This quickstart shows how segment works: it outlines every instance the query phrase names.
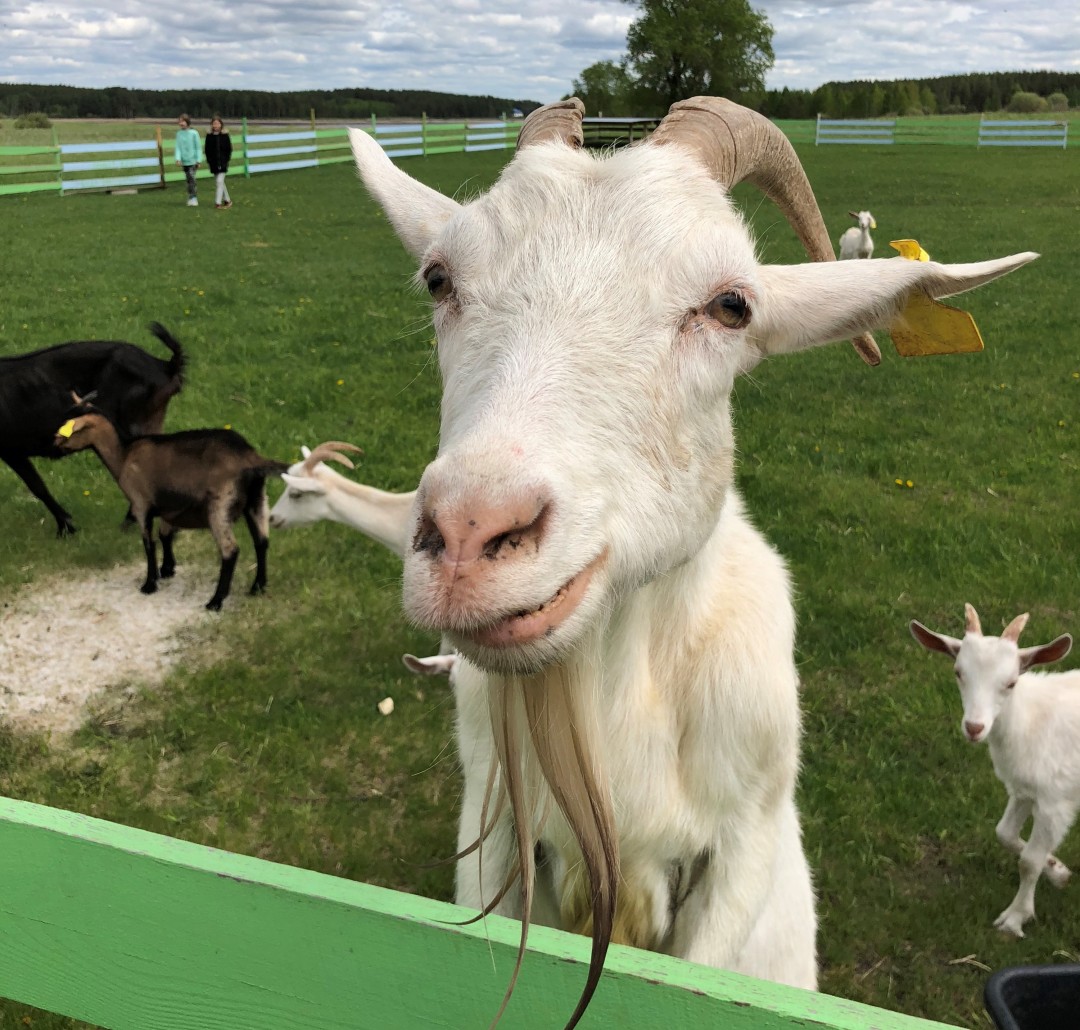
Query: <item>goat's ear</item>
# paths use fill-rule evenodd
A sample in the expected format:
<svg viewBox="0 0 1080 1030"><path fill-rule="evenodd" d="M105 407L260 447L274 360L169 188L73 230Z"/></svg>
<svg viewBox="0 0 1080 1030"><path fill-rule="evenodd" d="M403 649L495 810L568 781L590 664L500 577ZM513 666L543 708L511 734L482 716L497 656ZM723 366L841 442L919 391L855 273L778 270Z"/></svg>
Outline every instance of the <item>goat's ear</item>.
<svg viewBox="0 0 1080 1030"><path fill-rule="evenodd" d="M406 249L419 261L431 243L460 207L456 202L414 179L394 165L377 141L363 129L349 128L349 137L358 172L366 187L385 212Z"/></svg>
<svg viewBox="0 0 1080 1030"><path fill-rule="evenodd" d="M406 667L415 674L431 676L443 674L450 675L453 671L459 659L456 654L431 656L424 658L418 658L410 654L403 654L402 659Z"/></svg>
<svg viewBox="0 0 1080 1030"><path fill-rule="evenodd" d="M1034 666L1055 662L1065 657L1071 649L1072 643L1072 638L1070 634L1064 634L1049 643L1020 649L1019 654L1021 671L1025 671Z"/></svg>
<svg viewBox="0 0 1080 1030"><path fill-rule="evenodd" d="M312 451L307 447L302 444L300 449L303 459L307 459L310 455Z"/></svg>
<svg viewBox="0 0 1080 1030"><path fill-rule="evenodd" d="M831 341L850 339L864 331L889 327L914 293L921 292L937 299L965 292L998 278L1037 258L1038 254L1027 252L980 263L948 265L897 258L830 262L783 266L761 266L758 271L761 292L748 333L764 354L792 353Z"/></svg>
<svg viewBox="0 0 1080 1030"><path fill-rule="evenodd" d="M292 475L288 472L284 472L280 474L288 489L297 491L302 493L325 494L325 487L319 481L309 477Z"/></svg>
<svg viewBox="0 0 1080 1030"><path fill-rule="evenodd" d="M934 632L915 620L911 620L909 626L912 636L926 649L943 653L955 658L959 651L962 642L955 638Z"/></svg>

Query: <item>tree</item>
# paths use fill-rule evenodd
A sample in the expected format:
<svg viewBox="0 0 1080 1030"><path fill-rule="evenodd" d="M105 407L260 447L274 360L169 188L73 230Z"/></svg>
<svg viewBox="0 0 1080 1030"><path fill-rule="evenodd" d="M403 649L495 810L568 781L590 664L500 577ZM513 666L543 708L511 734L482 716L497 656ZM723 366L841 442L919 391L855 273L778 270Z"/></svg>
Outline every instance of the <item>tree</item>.
<svg viewBox="0 0 1080 1030"><path fill-rule="evenodd" d="M764 94L764 76L775 60L772 45L773 28L764 14L751 8L749 0L627 0L641 9L641 16L631 24L627 37L628 63L637 76L643 95L651 98L659 113L675 102L697 95L722 96L745 103Z"/></svg>
<svg viewBox="0 0 1080 1030"><path fill-rule="evenodd" d="M611 61L602 61L589 66L580 73L580 77L573 80L570 95L579 97L590 114L617 117L634 115L633 84L624 64Z"/></svg>

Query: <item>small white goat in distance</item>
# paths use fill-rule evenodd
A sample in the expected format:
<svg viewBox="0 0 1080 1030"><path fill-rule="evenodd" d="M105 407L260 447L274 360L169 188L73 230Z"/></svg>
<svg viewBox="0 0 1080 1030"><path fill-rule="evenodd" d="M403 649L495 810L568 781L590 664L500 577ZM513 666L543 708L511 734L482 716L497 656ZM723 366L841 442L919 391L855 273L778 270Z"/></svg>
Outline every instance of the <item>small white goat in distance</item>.
<svg viewBox="0 0 1080 1030"><path fill-rule="evenodd" d="M1002 846L1020 856L1020 886L1015 898L993 923L998 929L1023 938L1023 924L1034 917L1034 891L1041 872L1057 887L1065 887L1071 872L1052 852L1064 839L1080 808L1080 670L1052 673L1027 672L1034 666L1058 661L1068 654L1073 640L1066 633L1047 644L1020 648L1017 641L1029 617L1026 613L1015 618L999 636L983 636L977 611L967 603L965 636L959 639L932 631L916 621L910 622L911 633L923 647L952 656L963 703L962 731L969 742L987 741L995 773L1005 786L1010 799L995 831ZM1032 812L1035 818L1026 844L1018 834Z"/></svg>
<svg viewBox="0 0 1080 1030"><path fill-rule="evenodd" d="M858 223L857 227L848 228L839 238L840 252L840 260L853 259L868 259L872 257L874 245L869 230L876 229L876 223L869 211L849 211L849 215Z"/></svg>
<svg viewBox="0 0 1080 1030"><path fill-rule="evenodd" d="M370 536L400 556L404 556L415 492L392 493L354 482L330 468L325 462L331 459L353 469L353 463L342 451L364 453L354 445L337 441L329 441L318 445L314 450L302 447L303 461L293 464L282 476L287 488L270 509L270 525L275 528L284 528L326 520L337 521L353 527Z"/></svg>
<svg viewBox="0 0 1080 1030"><path fill-rule="evenodd" d="M800 725L791 589L785 564L746 517L735 483L730 391L760 360L856 335L864 358L878 358L869 330L887 326L913 295L948 296L990 281L1032 260L1034 253L960 266L904 260L838 261L810 186L789 141L772 122L727 100L705 97L677 103L645 142L598 154L582 149L582 104L574 99L539 108L522 125L516 155L489 191L462 205L412 178L364 130L349 130L360 175L414 258L433 305L443 389L438 457L425 469L408 521L403 597L408 616L462 653L454 684L464 788L459 829L456 901L522 919L522 955L530 917L593 936L589 976L569 1025L576 1025L596 987L610 940L803 987L816 986L815 905L795 801ZM792 223L814 264L764 266L729 191L744 179L764 190Z"/></svg>
<svg viewBox="0 0 1080 1030"><path fill-rule="evenodd" d="M96 407L77 397L68 421L56 431L55 446L65 454L92 447L130 502L132 516L141 529L148 573L140 591L147 595L156 592L159 578L173 577L176 565L173 544L177 529L210 529L220 551L221 563L217 589L205 608L218 611L228 595L239 551L231 524L243 515L255 546L257 570L250 594L262 593L267 583L268 509L265 486L266 476L283 472L288 466L258 454L237 431L222 429L199 429L137 437L127 444L122 443L114 425ZM159 572L153 536L154 517L158 517L163 560Z"/></svg>

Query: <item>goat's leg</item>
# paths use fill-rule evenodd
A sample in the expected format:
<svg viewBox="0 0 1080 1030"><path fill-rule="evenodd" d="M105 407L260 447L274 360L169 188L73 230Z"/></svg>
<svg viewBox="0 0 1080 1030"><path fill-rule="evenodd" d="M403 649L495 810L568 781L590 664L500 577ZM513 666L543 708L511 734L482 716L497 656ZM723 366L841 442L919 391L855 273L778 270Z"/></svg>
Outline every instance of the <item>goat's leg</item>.
<svg viewBox="0 0 1080 1030"><path fill-rule="evenodd" d="M77 530L71 520L71 515L53 497L27 456L5 454L0 456L20 478L35 497L42 501L56 521L58 536L74 534Z"/></svg>
<svg viewBox="0 0 1080 1030"><path fill-rule="evenodd" d="M1034 917L1034 895L1038 878L1046 866L1054 848L1058 846L1068 831L1076 814L1075 809L1059 805L1041 805L1036 802L1031 834L1020 855L1020 887L1009 907L1000 914L993 924L996 928L1017 937L1023 937L1023 924Z"/></svg>
<svg viewBox="0 0 1080 1030"><path fill-rule="evenodd" d="M720 968L734 968L757 977L767 976L770 969L759 969L755 962L771 952L786 954L786 969L778 978L793 985L812 989L816 986L815 925L810 879L799 836L798 818L793 801L787 800L772 806L748 805L740 813L732 813L729 829L710 851L706 870L684 901L671 928L668 947L673 956ZM767 914L771 938L766 941L757 926Z"/></svg>
<svg viewBox="0 0 1080 1030"><path fill-rule="evenodd" d="M1024 842L1020 836L1020 832L1031 813L1033 802L1029 799L1020 799L1010 796L1004 813L996 828L996 835L1000 844L1009 851L1018 856L1023 852ZM1071 873L1067 866L1051 853L1042 872L1055 887L1062 888L1068 883Z"/></svg>
<svg viewBox="0 0 1080 1030"><path fill-rule="evenodd" d="M160 573L160 578L172 578L175 573L176 563L173 546L177 530L162 520L159 524L159 535L162 546L162 558Z"/></svg>
<svg viewBox="0 0 1080 1030"><path fill-rule="evenodd" d="M156 556L156 549L153 534L153 516L148 514L143 517L142 524L142 538L147 561L147 575L140 591L145 594L153 594L157 591L158 571Z"/></svg>
<svg viewBox="0 0 1080 1030"><path fill-rule="evenodd" d="M251 596L264 592L267 582L267 565L269 514L269 508L265 490L265 482L263 482L253 503L244 510L244 517L254 545L256 560L256 575L250 590Z"/></svg>
<svg viewBox="0 0 1080 1030"><path fill-rule="evenodd" d="M209 522L211 531L218 546L221 557L221 563L217 587L213 596L205 606L207 610L219 611L224 600L229 594L233 576L238 557L238 547L228 515L230 498L223 498L210 513Z"/></svg>

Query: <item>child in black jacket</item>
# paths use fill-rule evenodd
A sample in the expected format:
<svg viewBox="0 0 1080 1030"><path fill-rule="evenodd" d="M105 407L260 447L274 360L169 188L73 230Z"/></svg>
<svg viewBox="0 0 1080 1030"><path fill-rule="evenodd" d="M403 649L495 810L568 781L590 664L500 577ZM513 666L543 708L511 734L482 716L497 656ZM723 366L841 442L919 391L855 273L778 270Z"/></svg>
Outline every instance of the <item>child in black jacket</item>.
<svg viewBox="0 0 1080 1030"><path fill-rule="evenodd" d="M216 183L215 205L218 210L231 207L231 200L225 182L232 151L231 139L228 132L224 130L222 119L216 115L212 118L210 129L205 138L204 146L206 161Z"/></svg>

